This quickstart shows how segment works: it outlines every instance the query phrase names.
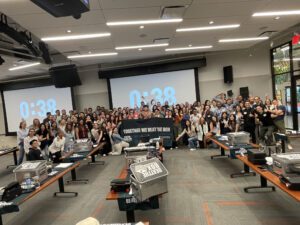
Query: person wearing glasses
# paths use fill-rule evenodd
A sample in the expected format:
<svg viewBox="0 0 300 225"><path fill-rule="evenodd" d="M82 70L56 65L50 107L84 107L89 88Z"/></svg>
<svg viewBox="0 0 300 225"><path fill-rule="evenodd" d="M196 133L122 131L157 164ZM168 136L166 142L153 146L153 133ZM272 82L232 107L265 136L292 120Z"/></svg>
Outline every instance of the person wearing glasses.
<svg viewBox="0 0 300 225"><path fill-rule="evenodd" d="M28 134L28 136L24 138L24 150L26 158L27 161L28 159L29 150L31 147L31 141L35 140L38 141L38 137L35 134L35 130L34 128L30 128Z"/></svg>

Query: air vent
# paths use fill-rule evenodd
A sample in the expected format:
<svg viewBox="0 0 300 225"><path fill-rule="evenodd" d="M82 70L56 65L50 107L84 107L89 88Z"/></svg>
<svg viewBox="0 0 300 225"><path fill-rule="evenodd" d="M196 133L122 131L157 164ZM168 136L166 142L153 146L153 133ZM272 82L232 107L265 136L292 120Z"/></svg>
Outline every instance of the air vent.
<svg viewBox="0 0 300 225"><path fill-rule="evenodd" d="M278 31L265 31L263 32L257 36L264 37L270 37L276 33L278 33Z"/></svg>
<svg viewBox="0 0 300 225"><path fill-rule="evenodd" d="M163 8L161 14L161 18L163 19L167 19L182 18L186 8L188 7L185 6L167 6Z"/></svg>
<svg viewBox="0 0 300 225"><path fill-rule="evenodd" d="M155 44L162 44L169 43L170 39L171 38L156 38L158 39L154 39L153 42Z"/></svg>

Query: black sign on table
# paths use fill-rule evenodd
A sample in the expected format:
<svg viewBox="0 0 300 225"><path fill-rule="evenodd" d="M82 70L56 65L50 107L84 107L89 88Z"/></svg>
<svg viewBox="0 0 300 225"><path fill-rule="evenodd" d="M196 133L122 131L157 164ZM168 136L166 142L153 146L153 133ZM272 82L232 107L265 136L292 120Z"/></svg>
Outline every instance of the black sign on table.
<svg viewBox="0 0 300 225"><path fill-rule="evenodd" d="M120 135L124 137L129 136L133 139L130 143L131 146L136 146L140 141L142 137L156 138L160 136L166 136L170 137L171 141L173 138L173 121L172 119L162 118L153 118L149 119L126 120L125 119L122 123L120 127Z"/></svg>

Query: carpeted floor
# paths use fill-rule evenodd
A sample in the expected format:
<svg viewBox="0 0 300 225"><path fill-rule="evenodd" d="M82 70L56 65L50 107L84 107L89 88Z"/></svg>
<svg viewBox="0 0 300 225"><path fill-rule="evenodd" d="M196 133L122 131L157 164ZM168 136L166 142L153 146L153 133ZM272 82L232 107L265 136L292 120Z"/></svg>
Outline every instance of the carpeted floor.
<svg viewBox="0 0 300 225"><path fill-rule="evenodd" d="M208 149L191 152L186 149L167 150L164 156L166 166L169 171L168 182L169 192L160 199L160 209L145 211L136 211L136 220L149 221L151 225L296 225L300 224L300 204L279 189L272 193L255 193L247 194L242 189L247 186L259 184L259 176L253 177L231 179L229 175L242 169L243 165L239 160L223 159L210 160L210 156L219 152L218 150ZM85 160L77 171L78 178L87 178L91 181L87 184L78 184L66 185L66 191L79 191L79 196L75 198L54 198L53 194L58 188L56 183L52 185L28 201L21 205L20 212L3 215L3 221L5 225L73 225L77 222L89 216L94 216L102 223L109 223L126 222L126 212L120 212L116 201L106 201L105 198L110 188L110 180L118 176L125 163L124 155L105 157L106 164L104 166L98 165L88 166ZM12 162L12 154L0 158L0 186L4 186L15 178L12 170L6 169L6 165Z"/></svg>

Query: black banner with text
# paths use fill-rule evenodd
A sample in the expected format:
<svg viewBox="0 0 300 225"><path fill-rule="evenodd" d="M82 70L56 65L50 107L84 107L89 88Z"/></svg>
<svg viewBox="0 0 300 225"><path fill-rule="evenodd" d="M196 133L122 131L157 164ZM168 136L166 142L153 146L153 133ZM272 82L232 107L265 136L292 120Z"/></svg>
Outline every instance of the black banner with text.
<svg viewBox="0 0 300 225"><path fill-rule="evenodd" d="M146 137L153 138L157 138L160 136L166 136L170 137L171 141L173 138L173 121L172 119L162 118L153 118L149 119L127 120L122 121L122 123L120 127L120 135L124 137L129 136L133 139L132 140L130 144L131 146L135 146L140 142L141 138Z"/></svg>

